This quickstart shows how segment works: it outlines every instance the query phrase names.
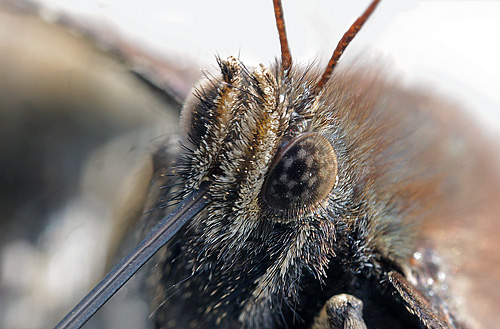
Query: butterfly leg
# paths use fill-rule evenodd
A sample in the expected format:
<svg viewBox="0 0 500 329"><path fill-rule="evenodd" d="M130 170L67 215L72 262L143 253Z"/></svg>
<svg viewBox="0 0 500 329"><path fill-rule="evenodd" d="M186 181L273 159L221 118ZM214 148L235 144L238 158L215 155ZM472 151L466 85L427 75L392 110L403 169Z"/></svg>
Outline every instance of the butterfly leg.
<svg viewBox="0 0 500 329"><path fill-rule="evenodd" d="M328 300L316 319L312 329L367 329L366 325L362 317L362 312L363 304L361 300L351 295L345 294L340 294L332 297Z"/></svg>
<svg viewBox="0 0 500 329"><path fill-rule="evenodd" d="M388 277L390 282L396 290L396 291L404 302L409 312L417 316L422 327L426 329L449 329L454 328L440 311L434 307L399 273L395 272L389 272Z"/></svg>

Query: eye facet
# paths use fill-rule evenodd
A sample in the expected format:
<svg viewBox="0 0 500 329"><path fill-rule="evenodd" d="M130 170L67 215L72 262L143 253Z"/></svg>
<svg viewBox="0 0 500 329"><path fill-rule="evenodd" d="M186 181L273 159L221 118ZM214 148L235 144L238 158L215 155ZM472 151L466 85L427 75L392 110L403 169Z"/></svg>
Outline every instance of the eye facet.
<svg viewBox="0 0 500 329"><path fill-rule="evenodd" d="M284 145L277 153L272 163L262 190L262 197L265 204L276 211L281 211L290 214L313 207L325 199L335 185L337 173L337 158L332 145L325 137L317 133L309 132L296 137Z"/></svg>

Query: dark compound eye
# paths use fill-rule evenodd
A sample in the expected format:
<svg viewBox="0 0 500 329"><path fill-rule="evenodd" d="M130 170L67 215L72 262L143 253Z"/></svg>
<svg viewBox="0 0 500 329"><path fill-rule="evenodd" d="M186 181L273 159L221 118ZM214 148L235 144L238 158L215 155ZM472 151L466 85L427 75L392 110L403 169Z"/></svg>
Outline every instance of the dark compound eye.
<svg viewBox="0 0 500 329"><path fill-rule="evenodd" d="M335 185L337 170L337 159L332 145L326 138L319 134L310 132L303 134L293 139L284 145L276 155L271 166L262 190L262 198L266 205L275 210L291 213L312 207L325 199Z"/></svg>

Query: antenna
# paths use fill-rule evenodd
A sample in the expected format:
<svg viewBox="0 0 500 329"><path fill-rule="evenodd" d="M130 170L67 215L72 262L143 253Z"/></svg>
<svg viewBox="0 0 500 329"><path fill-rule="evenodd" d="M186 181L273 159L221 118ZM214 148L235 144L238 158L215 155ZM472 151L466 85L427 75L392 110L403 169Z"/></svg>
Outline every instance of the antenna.
<svg viewBox="0 0 500 329"><path fill-rule="evenodd" d="M352 40L356 35L367 20L371 15L380 1L381 0L373 0L369 6L365 11L351 26L348 31L344 34L342 38L339 42L332 56L329 61L325 70L321 78L313 90L313 94L316 95L321 91L325 84L330 78L332 74L335 67L343 53ZM281 40L281 33L280 38Z"/></svg>
<svg viewBox="0 0 500 329"><path fill-rule="evenodd" d="M283 71L286 72L290 69L292 63L292 59L291 52L289 47L287 38L284 18L283 13L283 8L280 0L273 0L274 10L276 19L276 23L278 31L280 42L281 47L282 67Z"/></svg>

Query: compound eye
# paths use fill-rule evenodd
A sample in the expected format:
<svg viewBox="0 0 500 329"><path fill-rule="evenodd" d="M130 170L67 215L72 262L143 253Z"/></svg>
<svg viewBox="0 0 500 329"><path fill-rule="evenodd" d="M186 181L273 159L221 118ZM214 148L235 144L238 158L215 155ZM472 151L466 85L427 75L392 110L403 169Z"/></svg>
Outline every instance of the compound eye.
<svg viewBox="0 0 500 329"><path fill-rule="evenodd" d="M335 185L337 172L337 158L334 149L328 139L317 133L310 132L301 135L284 144L276 155L272 163L262 190L262 197L265 204L274 210L293 214L313 207L324 200L328 195Z"/></svg>

